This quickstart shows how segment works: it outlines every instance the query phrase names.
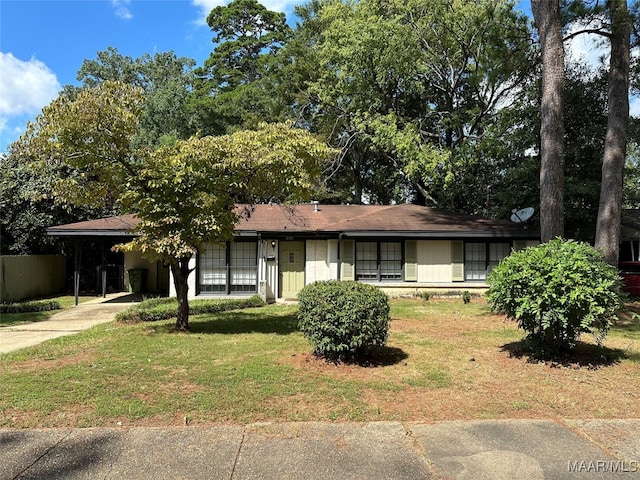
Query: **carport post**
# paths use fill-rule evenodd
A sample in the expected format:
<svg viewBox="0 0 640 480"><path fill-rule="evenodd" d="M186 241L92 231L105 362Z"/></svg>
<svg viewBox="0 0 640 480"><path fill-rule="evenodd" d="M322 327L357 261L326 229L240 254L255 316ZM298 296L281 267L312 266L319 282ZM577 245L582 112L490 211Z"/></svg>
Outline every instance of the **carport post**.
<svg viewBox="0 0 640 480"><path fill-rule="evenodd" d="M74 297L76 307L79 303L79 294L80 274L81 252L81 248L76 239L75 244L74 259Z"/></svg>
<svg viewBox="0 0 640 480"><path fill-rule="evenodd" d="M104 249L104 240L101 240L101 247L102 261L101 270L102 290L102 294L103 298L106 298L106 291L107 287L106 286L107 276L106 257Z"/></svg>

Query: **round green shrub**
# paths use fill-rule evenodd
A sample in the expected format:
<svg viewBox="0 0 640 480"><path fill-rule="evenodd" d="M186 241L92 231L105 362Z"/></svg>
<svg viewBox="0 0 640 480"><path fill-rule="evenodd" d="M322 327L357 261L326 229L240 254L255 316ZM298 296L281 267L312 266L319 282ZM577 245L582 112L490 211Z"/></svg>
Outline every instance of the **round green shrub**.
<svg viewBox="0 0 640 480"><path fill-rule="evenodd" d="M390 317L390 309L387 295L374 285L348 281L339 281L334 280L317 282L306 286L298 293L298 327L312 343L315 355L334 361L351 361L366 354L370 347L384 345L388 337Z"/></svg>
<svg viewBox="0 0 640 480"><path fill-rule="evenodd" d="M620 279L617 269L604 261L602 255L587 243L556 239L547 243L516 252L507 257L489 274L487 298L494 311L504 313L526 332L531 349L540 356L552 357L574 348L581 334L592 333L599 345L605 337L620 305Z"/></svg>

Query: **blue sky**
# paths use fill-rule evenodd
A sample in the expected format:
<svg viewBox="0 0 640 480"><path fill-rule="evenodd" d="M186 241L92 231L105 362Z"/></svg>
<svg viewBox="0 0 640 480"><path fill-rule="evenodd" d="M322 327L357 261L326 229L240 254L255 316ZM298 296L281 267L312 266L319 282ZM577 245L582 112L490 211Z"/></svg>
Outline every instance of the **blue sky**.
<svg viewBox="0 0 640 480"><path fill-rule="evenodd" d="M34 119L41 109L53 100L64 85L77 83L76 74L85 59L95 59L97 53L110 46L117 48L120 54L135 58L147 53L152 54L172 50L176 55L193 58L201 66L213 48L211 32L204 19L215 6L229 2L222 0L0 0L0 153L24 132L27 121ZM291 22L293 6L304 1L276 0L262 0L268 9L286 12ZM522 10L529 12L529 0L521 0Z"/></svg>
<svg viewBox="0 0 640 480"><path fill-rule="evenodd" d="M179 56L194 58L200 65L212 50L211 33L205 21L208 12L224 0L0 0L0 152L23 133L27 121L32 119L56 96L63 85L77 84L76 75L84 59L95 59L97 53L111 46L117 48L120 53L135 58L147 53L152 54L172 50Z"/></svg>

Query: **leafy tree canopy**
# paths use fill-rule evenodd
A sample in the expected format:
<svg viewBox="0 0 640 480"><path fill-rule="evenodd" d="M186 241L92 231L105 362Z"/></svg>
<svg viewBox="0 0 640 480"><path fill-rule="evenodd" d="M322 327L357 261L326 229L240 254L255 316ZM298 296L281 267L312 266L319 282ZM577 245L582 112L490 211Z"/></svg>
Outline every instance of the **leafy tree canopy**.
<svg viewBox="0 0 640 480"><path fill-rule="evenodd" d="M344 168L355 172L354 183L365 183L377 169L389 169L393 174L385 176L394 184L403 183L418 191L423 200L438 203L439 192L451 180L452 160L463 143L477 143L500 103L506 99L528 72L531 51L526 19L515 12L511 3L490 1L469 2L445 0L430 1L388 2L369 0L356 2L330 1L311 3L307 10L301 9L303 21L283 53L293 60L285 75L297 83L288 85L289 91L302 92L296 96L298 111L312 126L330 137L335 145L343 149ZM362 161L362 157L373 160L374 164Z"/></svg>
<svg viewBox="0 0 640 480"><path fill-rule="evenodd" d="M193 137L154 149L133 146L132 139L139 129L144 103L142 89L119 82L106 81L93 88L83 89L72 99L64 95L52 102L29 128L16 147L25 158L30 158L34 169L44 169L50 162L67 174L52 181L53 198L65 205L104 205L105 199L111 199L126 213L136 213L141 220L137 238L119 248L126 250L140 250L148 258L165 260L170 264L177 292L179 307L176 328L188 329L188 277L191 272L190 258L205 241L220 242L230 239L239 216L250 214L250 210L235 210L235 204L240 199L256 202L267 199L283 201L303 198L319 172L319 162L330 157L332 151L304 130L294 128L292 124L261 125L257 131L240 131L228 136L199 138Z"/></svg>
<svg viewBox="0 0 640 480"><path fill-rule="evenodd" d="M270 11L255 0L234 0L227 5L214 8L206 19L214 34L213 41L216 45L203 67L196 69L197 80L194 94L191 98L191 109L198 116L200 130L207 134L216 134L228 132L245 127L254 128L261 122L273 120L277 117L277 107L272 94L266 86L267 79L275 65L275 54L292 33L283 13Z"/></svg>

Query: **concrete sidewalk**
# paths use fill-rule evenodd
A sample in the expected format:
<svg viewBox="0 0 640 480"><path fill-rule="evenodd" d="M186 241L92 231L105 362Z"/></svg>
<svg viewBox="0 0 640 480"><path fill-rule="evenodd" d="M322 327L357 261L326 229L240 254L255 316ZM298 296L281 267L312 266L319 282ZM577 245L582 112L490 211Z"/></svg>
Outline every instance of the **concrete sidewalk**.
<svg viewBox="0 0 640 480"><path fill-rule="evenodd" d="M555 479L640 478L640 419L554 422L550 420L515 420L427 423L378 422L374 423L268 423L243 426L206 426L156 428L115 428L24 430L0 430L0 479L126 479L152 480L175 479L279 479L375 480L382 479L526 479L530 480Z"/></svg>
<svg viewBox="0 0 640 480"><path fill-rule="evenodd" d="M106 298L96 298L55 314L47 320L14 326L0 327L0 354L39 344L47 340L80 332L99 324L112 321L117 313L129 307L134 301L138 300L137 296L126 293L109 294Z"/></svg>

